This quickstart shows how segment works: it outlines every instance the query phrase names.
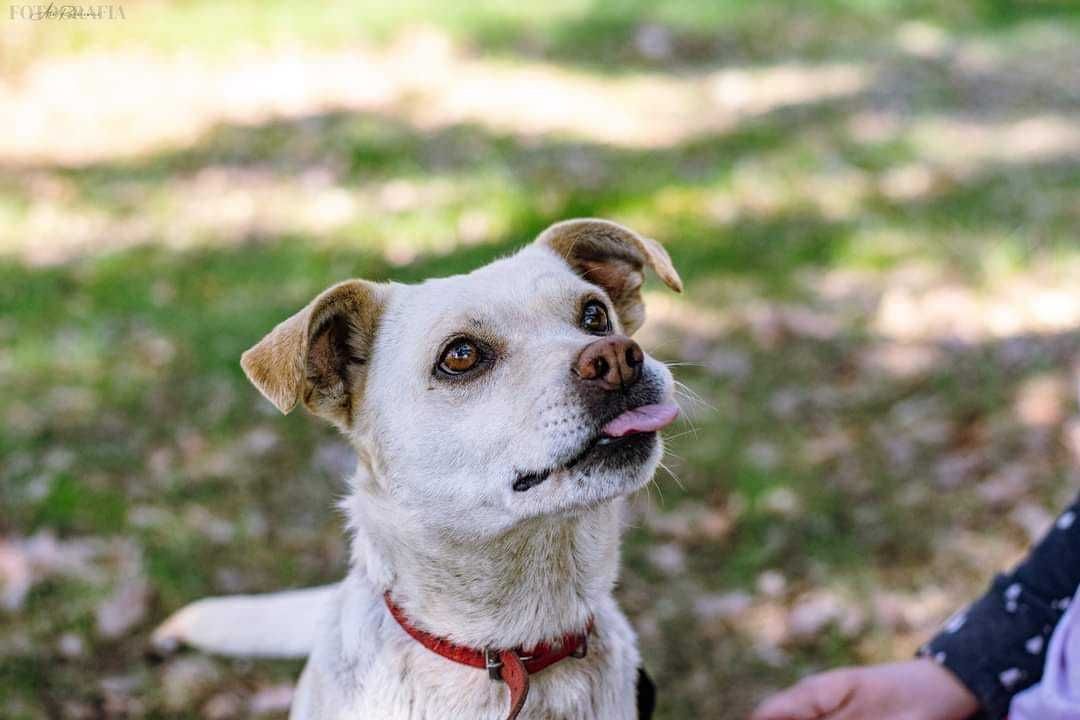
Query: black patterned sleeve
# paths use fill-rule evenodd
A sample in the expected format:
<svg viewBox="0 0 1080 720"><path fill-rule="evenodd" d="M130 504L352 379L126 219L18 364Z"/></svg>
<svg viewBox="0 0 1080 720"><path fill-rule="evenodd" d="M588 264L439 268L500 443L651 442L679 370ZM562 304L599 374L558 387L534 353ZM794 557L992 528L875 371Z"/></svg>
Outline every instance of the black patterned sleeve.
<svg viewBox="0 0 1080 720"><path fill-rule="evenodd" d="M977 697L983 709L980 719L999 720L1006 717L1012 697L1040 680L1050 636L1080 585L1080 503L1079 499L1059 517L1051 530L1012 572L997 577L986 594L950 619L939 634L920 649L920 655L933 659L955 674Z"/></svg>

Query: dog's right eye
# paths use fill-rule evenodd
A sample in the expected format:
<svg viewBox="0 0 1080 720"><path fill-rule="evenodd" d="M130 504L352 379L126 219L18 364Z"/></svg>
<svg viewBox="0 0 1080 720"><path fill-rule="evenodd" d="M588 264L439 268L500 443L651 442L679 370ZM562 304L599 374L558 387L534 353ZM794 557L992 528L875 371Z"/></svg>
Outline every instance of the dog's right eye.
<svg viewBox="0 0 1080 720"><path fill-rule="evenodd" d="M475 368L479 363L482 357L481 349L474 343L466 339L458 339L451 342L444 351L440 359L438 367L442 372L451 375L459 375Z"/></svg>
<svg viewBox="0 0 1080 720"><path fill-rule="evenodd" d="M611 329L610 321L607 310L603 304L597 300L590 300L583 306L580 321L580 326L588 333L599 335L608 333Z"/></svg>

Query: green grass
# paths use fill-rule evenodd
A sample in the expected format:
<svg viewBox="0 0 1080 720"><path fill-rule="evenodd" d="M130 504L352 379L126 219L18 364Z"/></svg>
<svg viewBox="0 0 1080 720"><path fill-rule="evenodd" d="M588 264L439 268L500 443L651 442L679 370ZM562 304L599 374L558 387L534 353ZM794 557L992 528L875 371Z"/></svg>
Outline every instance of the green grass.
<svg viewBox="0 0 1080 720"><path fill-rule="evenodd" d="M42 55L141 47L168 52L190 52L223 57L232 52L287 44L323 48L340 47L359 42L382 43L390 41L401 28L420 25L440 27L461 40L488 52L516 54L521 51L610 71L641 61L625 49L643 24L667 27L675 34L678 62L703 62L718 50L751 59L781 58L793 52L809 57L863 48L898 23L910 19L928 20L965 34L977 28L993 33L1033 18L1076 24L1075 8L1066 0L969 0L960 3L943 0L828 0L812 3L784 0L756 3L727 0L709 2L694 0L557 0L538 6L501 0L482 0L462 6L415 0L391 4L368 1L303 5L288 0L217 2L192 0L174 3L114 3L112 20L22 20L16 5L16 19L4 18L10 23L36 24L18 41L7 46L0 59L13 68Z"/></svg>

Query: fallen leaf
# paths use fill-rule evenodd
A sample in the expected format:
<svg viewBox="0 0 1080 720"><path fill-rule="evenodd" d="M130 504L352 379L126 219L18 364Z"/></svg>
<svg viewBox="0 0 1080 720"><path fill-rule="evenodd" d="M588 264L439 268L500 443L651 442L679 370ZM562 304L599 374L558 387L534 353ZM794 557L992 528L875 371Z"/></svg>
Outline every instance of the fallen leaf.
<svg viewBox="0 0 1080 720"><path fill-rule="evenodd" d="M221 672L218 666L208 658L200 656L176 658L162 667L160 685L164 703L167 709L174 712L189 711L196 706L199 701L208 694L220 680Z"/></svg>
<svg viewBox="0 0 1080 720"><path fill-rule="evenodd" d="M1068 384L1063 377L1055 374L1042 374L1026 380L1018 389L1015 404L1015 412L1022 423L1029 426L1051 426L1063 421L1069 390Z"/></svg>
<svg viewBox="0 0 1080 720"><path fill-rule="evenodd" d="M669 575L674 575L684 572L686 563L684 550L676 543L662 543L651 548L648 553L649 560L656 568Z"/></svg>
<svg viewBox="0 0 1080 720"><path fill-rule="evenodd" d="M702 595L694 599L694 612L702 621L723 621L735 618L746 612L753 605L753 599L751 595L743 591L732 591L734 592Z"/></svg>
<svg viewBox="0 0 1080 720"><path fill-rule="evenodd" d="M124 581L116 588L115 592L98 606L96 613L97 632L103 639L115 639L124 635L139 624L146 617L150 589L147 581L141 577L136 577Z"/></svg>
<svg viewBox="0 0 1080 720"><path fill-rule="evenodd" d="M1013 463L1002 468L981 482L977 488L978 495L991 506L1000 507L1011 506L1032 489L1030 471L1027 466L1019 463Z"/></svg>
<svg viewBox="0 0 1080 720"><path fill-rule="evenodd" d="M259 689L251 697L248 704L249 712L254 716L287 711L291 704L295 690L292 684L284 683Z"/></svg>
<svg viewBox="0 0 1080 720"><path fill-rule="evenodd" d="M758 592L770 598L779 598L786 592L787 586L787 581L783 574L775 570L766 570L759 575L756 582L756 587Z"/></svg>
<svg viewBox="0 0 1080 720"><path fill-rule="evenodd" d="M244 716L245 704L241 695L231 691L227 691L213 695L202 707L202 717L206 720L230 720Z"/></svg>
<svg viewBox="0 0 1080 720"><path fill-rule="evenodd" d="M1025 502L1016 506L1009 516L1011 520L1023 530L1032 544L1042 538L1054 523L1055 518L1044 507L1032 502Z"/></svg>

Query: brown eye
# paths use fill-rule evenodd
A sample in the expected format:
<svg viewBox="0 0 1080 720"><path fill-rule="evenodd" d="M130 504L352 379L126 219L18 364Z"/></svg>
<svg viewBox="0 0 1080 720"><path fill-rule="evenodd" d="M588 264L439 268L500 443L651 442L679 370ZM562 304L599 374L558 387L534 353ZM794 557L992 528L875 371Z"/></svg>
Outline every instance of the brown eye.
<svg viewBox="0 0 1080 720"><path fill-rule="evenodd" d="M468 340L460 339L452 342L445 350L440 360L439 369L448 374L461 374L474 368L479 362L482 354L476 344Z"/></svg>
<svg viewBox="0 0 1080 720"><path fill-rule="evenodd" d="M603 334L609 332L611 328L607 311L604 305L600 302L596 300L590 300L584 305L581 316L580 325L585 331L594 334Z"/></svg>

